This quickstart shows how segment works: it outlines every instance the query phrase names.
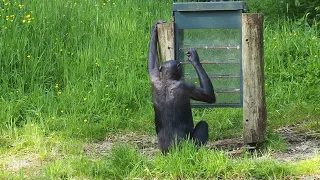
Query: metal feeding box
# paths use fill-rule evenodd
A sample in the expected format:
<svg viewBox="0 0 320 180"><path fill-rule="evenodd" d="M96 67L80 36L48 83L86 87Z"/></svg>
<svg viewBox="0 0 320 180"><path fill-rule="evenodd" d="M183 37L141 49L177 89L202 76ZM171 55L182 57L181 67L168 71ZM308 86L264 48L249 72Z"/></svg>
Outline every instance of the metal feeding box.
<svg viewBox="0 0 320 180"><path fill-rule="evenodd" d="M242 107L242 100L243 96L242 85L242 27L241 22L242 12L245 12L247 7L244 2L200 2L178 3L173 4L175 55L175 59L183 64L183 77L185 81L191 82L200 86L197 74L193 66L187 60L186 52L192 47L197 50L201 63L210 78L215 90L217 101L214 105L196 101L192 101L192 107Z"/></svg>

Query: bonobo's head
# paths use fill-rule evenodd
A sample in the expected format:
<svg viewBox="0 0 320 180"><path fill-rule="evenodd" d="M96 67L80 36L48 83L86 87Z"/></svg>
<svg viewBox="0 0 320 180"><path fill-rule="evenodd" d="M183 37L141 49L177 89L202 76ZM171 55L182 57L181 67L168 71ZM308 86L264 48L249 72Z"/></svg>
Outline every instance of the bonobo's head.
<svg viewBox="0 0 320 180"><path fill-rule="evenodd" d="M169 61L162 62L164 63L160 66L160 71L162 75L162 79L168 79L177 80L181 79L182 73L182 71L181 64L175 60L169 60Z"/></svg>

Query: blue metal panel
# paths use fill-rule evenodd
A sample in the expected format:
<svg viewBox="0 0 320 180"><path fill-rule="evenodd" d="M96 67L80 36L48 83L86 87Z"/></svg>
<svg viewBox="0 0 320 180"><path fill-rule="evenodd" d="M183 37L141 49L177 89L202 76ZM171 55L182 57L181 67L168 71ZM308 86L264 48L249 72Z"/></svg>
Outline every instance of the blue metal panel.
<svg viewBox="0 0 320 180"><path fill-rule="evenodd" d="M243 107L242 103L240 104L193 104L195 103L191 104L191 107L194 108L208 108L212 107L219 108L231 108L229 107L235 108L239 108Z"/></svg>
<svg viewBox="0 0 320 180"><path fill-rule="evenodd" d="M186 41L184 38L184 30L203 29L209 29L210 33L211 29L237 29L236 36L237 38L239 36L238 42L235 44L239 46L238 50L240 55L235 59L238 59L240 73L239 74L240 87L237 87L241 90L239 91L240 97L239 101L223 101L219 103L215 104L209 104L197 102L192 102L192 107L200 108L211 107L242 107L243 105L242 66L242 25L241 20L242 12L246 11L247 6L242 2L209 2L205 3L201 2L195 3L174 3L173 10L174 21L175 29L175 59L179 61L184 61L185 51L186 47L190 47L190 46L185 46ZM208 52L216 52L220 50L214 45L208 46L203 42L208 40L204 39L205 33L204 36L196 36L200 42L204 43L205 47L209 47ZM191 47L196 48L195 44L191 43ZM189 73L193 70L188 69L185 73ZM187 41L189 41L193 39L187 38ZM218 36L214 35L214 39ZM212 51L209 50L212 46ZM204 34L201 31L200 34ZM227 46L229 44L224 44Z"/></svg>
<svg viewBox="0 0 320 180"><path fill-rule="evenodd" d="M240 103L242 108L243 106L243 78L242 63L242 22L240 28L240 36L239 40L240 48L240 58L239 56L240 60Z"/></svg>
<svg viewBox="0 0 320 180"><path fill-rule="evenodd" d="M174 12L175 26L175 28L180 29L191 29L198 28L196 29L211 28L240 28L241 26L241 10L236 10L238 11L214 11L208 12L210 11L198 12Z"/></svg>
<svg viewBox="0 0 320 180"><path fill-rule="evenodd" d="M231 2L213 2L215 3L209 2L191 2L185 3L187 2L178 3L174 3L173 6L173 11L217 11L236 10L244 10L244 12L247 8L245 3L240 1L235 2L235 1Z"/></svg>

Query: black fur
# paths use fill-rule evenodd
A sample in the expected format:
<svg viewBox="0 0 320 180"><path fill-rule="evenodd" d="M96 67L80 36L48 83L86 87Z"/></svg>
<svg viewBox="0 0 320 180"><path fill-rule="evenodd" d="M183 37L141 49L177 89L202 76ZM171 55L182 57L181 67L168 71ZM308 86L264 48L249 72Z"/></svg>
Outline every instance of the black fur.
<svg viewBox="0 0 320 180"><path fill-rule="evenodd" d="M159 147L162 152L167 152L176 140L179 141L188 137L192 138L197 145L205 144L208 138L208 125L205 121L201 121L194 127L190 102L190 98L196 100L210 103L214 103L216 99L215 98L214 89L208 76L200 63L197 51L191 48L187 54L189 60L196 69L200 82L200 87L190 83L186 82L181 79L182 73L180 64L174 60L167 61L162 64L160 69L158 65L157 38L157 24L164 22L159 20L155 25L152 26L148 63L148 68L150 79L152 85L153 105L155 113L155 119L156 131L158 139Z"/></svg>

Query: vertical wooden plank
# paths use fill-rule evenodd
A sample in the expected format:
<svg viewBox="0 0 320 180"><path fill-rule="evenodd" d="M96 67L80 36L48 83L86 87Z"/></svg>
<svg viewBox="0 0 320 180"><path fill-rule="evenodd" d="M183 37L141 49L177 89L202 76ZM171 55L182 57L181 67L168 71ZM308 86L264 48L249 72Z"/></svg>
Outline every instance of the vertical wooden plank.
<svg viewBox="0 0 320 180"><path fill-rule="evenodd" d="M158 28L159 51L160 57L159 59L161 63L162 62L169 60L174 60L174 27L173 23L162 23L164 24L160 24L157 26Z"/></svg>
<svg viewBox="0 0 320 180"><path fill-rule="evenodd" d="M259 14L244 13L242 16L242 61L243 75L243 113L244 133L243 137L244 139L244 143L248 144L255 145L264 141L265 131L266 133L267 116L265 96L264 83L264 57L263 34L263 14Z"/></svg>

